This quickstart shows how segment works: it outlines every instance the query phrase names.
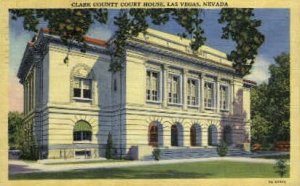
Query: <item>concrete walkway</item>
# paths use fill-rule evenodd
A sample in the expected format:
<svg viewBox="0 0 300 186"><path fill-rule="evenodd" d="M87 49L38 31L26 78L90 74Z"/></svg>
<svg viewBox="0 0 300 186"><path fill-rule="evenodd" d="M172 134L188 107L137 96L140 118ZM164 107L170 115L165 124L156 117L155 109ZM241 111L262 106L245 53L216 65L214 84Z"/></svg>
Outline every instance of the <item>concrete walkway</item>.
<svg viewBox="0 0 300 186"><path fill-rule="evenodd" d="M273 164L277 161L273 159L250 158L242 157L214 157L210 158L203 158L189 159L171 160L149 161L133 161L115 162L111 162L105 163L99 162L83 164L63 164L61 165L57 164L53 165L49 164L43 164L32 162L26 162L19 160L9 160L9 174L19 174L23 173L42 172L55 172L59 171L78 170L95 169L104 168L102 169L109 168L119 168L128 167L141 166L152 165L173 164L177 163L198 162L221 161L243 162L256 163L266 163Z"/></svg>

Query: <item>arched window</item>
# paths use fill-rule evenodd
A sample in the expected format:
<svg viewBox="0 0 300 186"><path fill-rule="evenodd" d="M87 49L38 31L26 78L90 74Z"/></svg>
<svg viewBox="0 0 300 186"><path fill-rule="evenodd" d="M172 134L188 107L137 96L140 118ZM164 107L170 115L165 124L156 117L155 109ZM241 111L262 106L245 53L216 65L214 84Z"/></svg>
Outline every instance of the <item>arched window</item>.
<svg viewBox="0 0 300 186"><path fill-rule="evenodd" d="M215 146L216 146L218 142L217 138L218 134L217 133L217 129L215 125L210 125L208 129L208 145Z"/></svg>
<svg viewBox="0 0 300 186"><path fill-rule="evenodd" d="M223 141L229 145L232 144L232 130L230 126L225 126L223 130Z"/></svg>
<svg viewBox="0 0 300 186"><path fill-rule="evenodd" d="M73 141L91 141L92 139L92 128L91 126L88 122L81 120L77 122L74 127L73 132Z"/></svg>
<svg viewBox="0 0 300 186"><path fill-rule="evenodd" d="M193 146L201 146L202 142L200 141L202 140L201 127L199 124L193 124L190 129L190 145Z"/></svg>
<svg viewBox="0 0 300 186"><path fill-rule="evenodd" d="M157 147L158 145L158 129L157 125L151 123L149 126L149 145L154 146L152 147Z"/></svg>

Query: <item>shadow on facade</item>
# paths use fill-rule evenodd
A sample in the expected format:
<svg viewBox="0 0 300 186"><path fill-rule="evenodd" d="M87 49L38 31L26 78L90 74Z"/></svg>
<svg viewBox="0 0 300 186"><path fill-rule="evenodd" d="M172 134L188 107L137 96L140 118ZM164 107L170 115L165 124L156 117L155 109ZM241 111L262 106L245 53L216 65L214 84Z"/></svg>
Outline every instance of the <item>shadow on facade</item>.
<svg viewBox="0 0 300 186"><path fill-rule="evenodd" d="M247 130L247 124L250 128L249 122L251 121L247 121L247 116L251 113L247 113L244 109L244 99L243 90L242 88L237 91L235 98L232 104L232 112L226 113L222 113L221 116L220 124L221 128L220 133L220 141L225 141L225 142L233 147L243 147L243 143L249 143L250 139L249 128Z"/></svg>

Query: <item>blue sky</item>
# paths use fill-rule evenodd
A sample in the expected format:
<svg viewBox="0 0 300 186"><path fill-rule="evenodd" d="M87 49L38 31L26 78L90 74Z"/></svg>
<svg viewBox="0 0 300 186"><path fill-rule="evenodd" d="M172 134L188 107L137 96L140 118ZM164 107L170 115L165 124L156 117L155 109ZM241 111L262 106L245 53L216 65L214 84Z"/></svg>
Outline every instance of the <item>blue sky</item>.
<svg viewBox="0 0 300 186"><path fill-rule="evenodd" d="M289 52L290 36L289 38L290 28L289 9L255 9L255 18L262 20L262 25L259 29L265 36L265 42L259 49L255 64L250 75L245 78L261 83L268 80L269 75L268 70L268 66L274 62L274 58L283 52ZM10 110L14 110L23 111L23 95L22 88L17 79L16 76L27 42L30 41L34 34L24 30L22 24L22 20L14 21L10 20L9 26L10 50L10 54L9 58L10 62L10 85L9 89L10 97ZM221 39L222 26L217 21L220 9L208 9L203 15L204 22L203 23L203 27L205 31L206 41L206 45L228 53L233 49L234 43L229 40L225 40ZM107 25L97 24L93 25L89 31L88 35L96 38L105 39L105 40L111 37L116 28L113 25L113 19L110 18ZM151 25L152 28L175 34L182 31L181 27L172 21L165 25L160 26ZM117 13L113 11L110 17L111 18ZM46 25L40 25L44 27Z"/></svg>

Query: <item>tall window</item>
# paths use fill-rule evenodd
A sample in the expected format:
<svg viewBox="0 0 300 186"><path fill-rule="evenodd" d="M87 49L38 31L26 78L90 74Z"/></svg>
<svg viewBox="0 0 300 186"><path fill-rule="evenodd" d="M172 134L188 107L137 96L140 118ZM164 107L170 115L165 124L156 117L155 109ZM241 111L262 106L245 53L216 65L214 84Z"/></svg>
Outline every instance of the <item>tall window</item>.
<svg viewBox="0 0 300 186"><path fill-rule="evenodd" d="M204 100L205 108L213 108L214 106L214 83L206 82L205 81L204 90Z"/></svg>
<svg viewBox="0 0 300 186"><path fill-rule="evenodd" d="M75 77L73 83L73 97L76 98L87 99L91 99L91 79L81 78L79 78Z"/></svg>
<svg viewBox="0 0 300 186"><path fill-rule="evenodd" d="M181 103L180 96L180 91L181 87L180 82L180 76L178 76L170 74L168 78L168 102L171 103Z"/></svg>
<svg viewBox="0 0 300 186"><path fill-rule="evenodd" d="M196 80L192 79L188 79L187 86L187 104L190 105L194 106L198 105L198 93L197 88L198 90L198 84Z"/></svg>
<svg viewBox="0 0 300 186"><path fill-rule="evenodd" d="M154 101L159 101L160 99L159 91L160 89L160 83L159 72L151 71L147 71L146 88L146 96L147 100Z"/></svg>
<svg viewBox="0 0 300 186"><path fill-rule="evenodd" d="M223 110L228 110L229 108L229 101L227 100L229 100L228 96L229 98L229 93L228 86L220 85L220 109Z"/></svg>

